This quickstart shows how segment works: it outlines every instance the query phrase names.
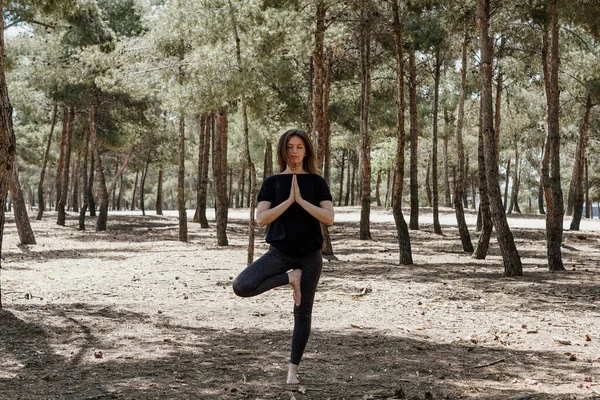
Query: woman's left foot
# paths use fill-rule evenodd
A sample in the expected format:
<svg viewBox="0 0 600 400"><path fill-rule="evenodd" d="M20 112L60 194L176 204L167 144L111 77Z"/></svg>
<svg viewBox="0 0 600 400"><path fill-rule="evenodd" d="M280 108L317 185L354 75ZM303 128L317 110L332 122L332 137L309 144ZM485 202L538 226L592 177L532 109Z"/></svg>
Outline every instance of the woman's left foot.
<svg viewBox="0 0 600 400"><path fill-rule="evenodd" d="M302 269L296 269L288 272L288 277L289 283L292 287L293 291L293 296L294 302L296 306L300 306L301 302L301 283Z"/></svg>

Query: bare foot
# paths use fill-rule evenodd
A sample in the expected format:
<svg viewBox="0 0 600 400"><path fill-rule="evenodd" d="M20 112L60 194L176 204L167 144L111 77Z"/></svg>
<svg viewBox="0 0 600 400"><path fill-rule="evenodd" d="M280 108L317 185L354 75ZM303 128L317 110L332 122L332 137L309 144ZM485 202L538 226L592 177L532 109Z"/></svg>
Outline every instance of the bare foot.
<svg viewBox="0 0 600 400"><path fill-rule="evenodd" d="M297 376L298 365L297 365L290 363L289 366L287 380L287 384L299 384L300 382Z"/></svg>
<svg viewBox="0 0 600 400"><path fill-rule="evenodd" d="M293 298L296 305L299 306L301 303L301 283L302 269L296 269L288 272L289 283L292 287L293 291Z"/></svg>

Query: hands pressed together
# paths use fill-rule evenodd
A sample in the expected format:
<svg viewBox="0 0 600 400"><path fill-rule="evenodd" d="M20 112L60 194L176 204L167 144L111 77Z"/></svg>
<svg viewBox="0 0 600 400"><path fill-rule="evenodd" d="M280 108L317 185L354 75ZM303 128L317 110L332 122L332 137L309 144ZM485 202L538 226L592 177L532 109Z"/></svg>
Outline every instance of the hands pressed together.
<svg viewBox="0 0 600 400"><path fill-rule="evenodd" d="M288 199L291 203L298 202L296 203L301 203L303 199L302 198L297 179L297 175L294 174L292 178L292 183L290 193L290 195Z"/></svg>

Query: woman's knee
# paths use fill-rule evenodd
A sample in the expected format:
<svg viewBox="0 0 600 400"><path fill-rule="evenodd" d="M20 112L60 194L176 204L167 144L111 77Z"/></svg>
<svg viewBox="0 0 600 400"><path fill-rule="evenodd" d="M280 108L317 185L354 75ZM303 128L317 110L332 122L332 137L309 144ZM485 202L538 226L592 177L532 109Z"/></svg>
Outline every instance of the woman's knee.
<svg viewBox="0 0 600 400"><path fill-rule="evenodd" d="M242 297L249 297L249 293L252 289L248 285L236 278L233 282L232 287L233 291L237 296Z"/></svg>

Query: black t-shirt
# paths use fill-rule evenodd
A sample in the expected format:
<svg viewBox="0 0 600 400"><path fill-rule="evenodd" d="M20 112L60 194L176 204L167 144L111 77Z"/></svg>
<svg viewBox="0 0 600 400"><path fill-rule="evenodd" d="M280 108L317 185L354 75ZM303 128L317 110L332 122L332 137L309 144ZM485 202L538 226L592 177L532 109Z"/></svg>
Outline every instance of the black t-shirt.
<svg viewBox="0 0 600 400"><path fill-rule="evenodd" d="M269 225L266 238L267 242L282 252L291 256L302 256L321 249L323 242L319 221L302 208L296 201L288 209ZM293 174L276 174L265 179L258 195L258 201L269 201L272 208L277 206L289 198ZM323 201L333 201L327 183L321 176L312 174L297 174L297 180L302 198L317 206Z"/></svg>

